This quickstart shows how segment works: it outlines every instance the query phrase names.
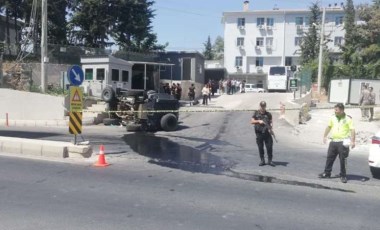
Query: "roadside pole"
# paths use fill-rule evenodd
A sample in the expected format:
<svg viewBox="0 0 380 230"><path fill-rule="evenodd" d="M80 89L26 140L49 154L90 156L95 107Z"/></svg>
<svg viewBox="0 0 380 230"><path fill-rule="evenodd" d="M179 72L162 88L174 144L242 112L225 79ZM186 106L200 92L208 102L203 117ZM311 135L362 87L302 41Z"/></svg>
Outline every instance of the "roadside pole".
<svg viewBox="0 0 380 230"><path fill-rule="evenodd" d="M318 96L320 96L321 87L322 69L323 50L324 38L324 28L325 20L326 8L324 7L323 6L322 21L320 28L320 45L319 49L318 66Z"/></svg>
<svg viewBox="0 0 380 230"><path fill-rule="evenodd" d="M42 20L41 43L41 90L44 94L46 90L47 78L47 67L46 63L48 62L47 51L47 4L47 0L42 0Z"/></svg>
<svg viewBox="0 0 380 230"><path fill-rule="evenodd" d="M0 42L0 86L2 85L3 79L3 60L4 46L4 42Z"/></svg>

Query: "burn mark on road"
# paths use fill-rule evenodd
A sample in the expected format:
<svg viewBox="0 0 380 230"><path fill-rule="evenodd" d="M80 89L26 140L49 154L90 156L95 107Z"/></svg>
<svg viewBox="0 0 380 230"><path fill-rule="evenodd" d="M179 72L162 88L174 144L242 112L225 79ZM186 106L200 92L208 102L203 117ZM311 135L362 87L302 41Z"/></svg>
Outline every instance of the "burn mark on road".
<svg viewBox="0 0 380 230"><path fill-rule="evenodd" d="M307 187L318 189L323 189L342 192L354 193L355 191L325 186L320 184L311 183L289 180L279 179L275 177L260 175L241 173L233 171L232 168L238 163L217 156L209 153L209 149L201 148L193 148L185 145L181 145L168 139L168 138L156 136L152 134L144 133L134 133L136 134L125 135L123 138L126 143L131 147L131 149L141 155L148 157L150 163L170 168L178 169L195 173L204 173L218 175L222 175L234 178L251 181L268 183L289 185Z"/></svg>

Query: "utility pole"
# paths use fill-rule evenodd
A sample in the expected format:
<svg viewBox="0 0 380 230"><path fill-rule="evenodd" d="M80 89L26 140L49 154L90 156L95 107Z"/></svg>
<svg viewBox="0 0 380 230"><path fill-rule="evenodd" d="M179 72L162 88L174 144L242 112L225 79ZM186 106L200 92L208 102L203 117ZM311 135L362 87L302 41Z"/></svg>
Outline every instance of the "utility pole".
<svg viewBox="0 0 380 230"><path fill-rule="evenodd" d="M320 26L321 31L320 32L320 40L319 55L318 72L318 95L320 95L321 87L322 68L323 51L324 37L324 29L325 19L326 9L327 8L323 7L322 20L322 22Z"/></svg>
<svg viewBox="0 0 380 230"><path fill-rule="evenodd" d="M3 79L3 61L4 45L5 43L0 41L0 86L2 85Z"/></svg>
<svg viewBox="0 0 380 230"><path fill-rule="evenodd" d="M42 29L41 34L42 32L41 43L41 90L44 94L46 92L47 74L47 68L46 63L48 62L47 51L47 0L42 0Z"/></svg>

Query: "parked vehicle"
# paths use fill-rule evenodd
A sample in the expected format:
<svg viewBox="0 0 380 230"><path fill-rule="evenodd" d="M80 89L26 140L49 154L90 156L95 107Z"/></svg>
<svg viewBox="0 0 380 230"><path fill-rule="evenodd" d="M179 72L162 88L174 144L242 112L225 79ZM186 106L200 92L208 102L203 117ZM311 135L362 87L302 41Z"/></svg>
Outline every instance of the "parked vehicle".
<svg viewBox="0 0 380 230"><path fill-rule="evenodd" d="M374 137L373 135L372 140L369 151L369 156L368 161L369 159L369 164L370 170L374 178L380 179L380 132L378 132Z"/></svg>
<svg viewBox="0 0 380 230"><path fill-rule="evenodd" d="M265 92L265 89L261 88L258 88L257 85L248 83L246 83L245 86L245 92L249 93L247 92L263 93Z"/></svg>
<svg viewBox="0 0 380 230"><path fill-rule="evenodd" d="M268 92L274 91L285 92L287 91L288 87L288 81L287 70L285 66L271 66L269 69L269 73L267 79L268 88Z"/></svg>

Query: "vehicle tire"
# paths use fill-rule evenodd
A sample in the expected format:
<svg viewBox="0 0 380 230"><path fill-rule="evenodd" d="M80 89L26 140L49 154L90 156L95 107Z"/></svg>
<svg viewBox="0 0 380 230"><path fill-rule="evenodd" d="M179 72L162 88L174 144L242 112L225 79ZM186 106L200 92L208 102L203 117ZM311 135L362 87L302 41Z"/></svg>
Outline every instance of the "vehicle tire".
<svg viewBox="0 0 380 230"><path fill-rule="evenodd" d="M102 100L108 103L112 101L113 101L114 97L115 99L115 94L114 90L110 87L105 87L107 88L103 89L101 96Z"/></svg>
<svg viewBox="0 0 380 230"><path fill-rule="evenodd" d="M141 125L139 124L127 124L126 126L126 130L130 132L141 131Z"/></svg>
<svg viewBox="0 0 380 230"><path fill-rule="evenodd" d="M370 166L370 170L372 174L373 178L380 179L380 168L378 168Z"/></svg>
<svg viewBox="0 0 380 230"><path fill-rule="evenodd" d="M113 118L105 118L103 119L103 123L105 126L116 125L114 126L118 125L117 126L121 124L119 123L121 123L119 119Z"/></svg>
<svg viewBox="0 0 380 230"><path fill-rule="evenodd" d="M178 123L177 117L173 114L169 113L169 114L164 115L161 119L160 123L161 127L164 131L175 131L177 129Z"/></svg>

